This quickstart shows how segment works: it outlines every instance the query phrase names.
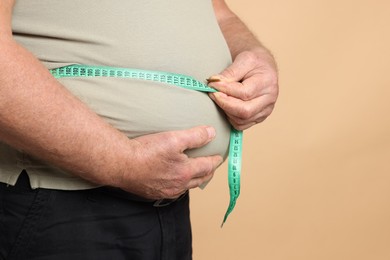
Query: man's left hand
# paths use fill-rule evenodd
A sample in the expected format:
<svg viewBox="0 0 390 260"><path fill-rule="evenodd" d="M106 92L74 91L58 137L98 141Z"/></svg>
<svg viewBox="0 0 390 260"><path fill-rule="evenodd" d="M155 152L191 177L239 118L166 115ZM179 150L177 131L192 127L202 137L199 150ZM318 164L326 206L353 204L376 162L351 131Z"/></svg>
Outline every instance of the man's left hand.
<svg viewBox="0 0 390 260"><path fill-rule="evenodd" d="M228 119L234 128L238 130L244 130L252 126L265 120L272 112L278 96L278 78L276 65L274 59L270 53L261 48L248 51L244 51L237 55L231 65L218 75L213 76L209 78L209 86L214 88L220 92L209 94L211 98L226 114Z"/></svg>

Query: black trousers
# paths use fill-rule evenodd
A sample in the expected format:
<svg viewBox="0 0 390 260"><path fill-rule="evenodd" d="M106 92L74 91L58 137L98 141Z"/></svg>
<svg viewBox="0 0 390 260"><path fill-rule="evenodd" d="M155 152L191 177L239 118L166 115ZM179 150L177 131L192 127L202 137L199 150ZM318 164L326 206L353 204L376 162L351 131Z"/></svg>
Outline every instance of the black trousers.
<svg viewBox="0 0 390 260"><path fill-rule="evenodd" d="M140 260L155 260L192 259L192 243L189 213L189 198L188 194L176 201L161 207L156 207L154 203L124 192L110 188L100 188L78 191L65 191L46 189L31 190L27 174L23 172L15 186L9 186L0 182L0 259L45 260L70 260L104 259L111 260L131 259Z"/></svg>

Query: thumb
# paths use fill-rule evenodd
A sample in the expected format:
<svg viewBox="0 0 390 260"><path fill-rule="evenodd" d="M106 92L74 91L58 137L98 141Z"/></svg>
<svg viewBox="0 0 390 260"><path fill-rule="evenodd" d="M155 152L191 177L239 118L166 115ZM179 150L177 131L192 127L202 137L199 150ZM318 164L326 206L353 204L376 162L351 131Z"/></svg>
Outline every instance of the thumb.
<svg viewBox="0 0 390 260"><path fill-rule="evenodd" d="M242 81L248 72L248 68L252 68L251 59L249 59L245 58L245 55L239 54L235 59L231 65L227 67L227 68L217 75L214 75L209 78L209 82L223 81L224 82L238 82Z"/></svg>
<svg viewBox="0 0 390 260"><path fill-rule="evenodd" d="M214 128L209 126L199 126L190 129L178 131L179 132L180 132L177 136L179 142L181 143L183 151L189 149L197 148L201 147L205 145L214 139L216 135L216 132Z"/></svg>

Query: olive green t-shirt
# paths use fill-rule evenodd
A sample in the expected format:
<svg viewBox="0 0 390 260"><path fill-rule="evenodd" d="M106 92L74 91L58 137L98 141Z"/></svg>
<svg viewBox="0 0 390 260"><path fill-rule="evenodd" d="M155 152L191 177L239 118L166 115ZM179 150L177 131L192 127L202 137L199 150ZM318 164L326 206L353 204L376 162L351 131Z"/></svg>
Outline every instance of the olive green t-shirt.
<svg viewBox="0 0 390 260"><path fill-rule="evenodd" d="M211 0L170 0L162 1L144 0L140 1L122 0L85 0L81 1L73 0L60 1L56 0L16 0L13 16L13 32L16 40L35 55L49 69L71 64L85 64L164 71L189 75L200 81L220 72L231 63L230 53L220 30L213 11ZM210 125L216 128L218 137L205 147L187 152L191 156L199 156L219 154L226 158L229 141L230 127L224 115L206 94L163 84L131 79L107 78L67 78L59 80L64 86L105 120L130 138L157 132L190 128L199 125ZM70 190L91 188L95 185L12 148L0 142L0 181L14 185L22 169L27 169L33 189L38 187Z"/></svg>

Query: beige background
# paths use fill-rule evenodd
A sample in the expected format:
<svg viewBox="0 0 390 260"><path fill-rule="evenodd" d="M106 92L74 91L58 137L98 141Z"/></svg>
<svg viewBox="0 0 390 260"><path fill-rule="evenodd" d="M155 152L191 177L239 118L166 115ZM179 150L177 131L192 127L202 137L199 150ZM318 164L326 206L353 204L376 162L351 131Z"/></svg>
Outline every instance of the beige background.
<svg viewBox="0 0 390 260"><path fill-rule="evenodd" d="M212 183L203 191L197 190L192 193L192 214L195 260L221 259L310 260L341 260L353 259L390 260L390 56L390 0L298 0L294 1L278 0L227 0L231 7L274 53L279 64L281 93L274 113L267 121L246 132L244 138L244 161L242 181L242 192L236 208L222 230L219 226L228 203L226 164L217 173Z"/></svg>

